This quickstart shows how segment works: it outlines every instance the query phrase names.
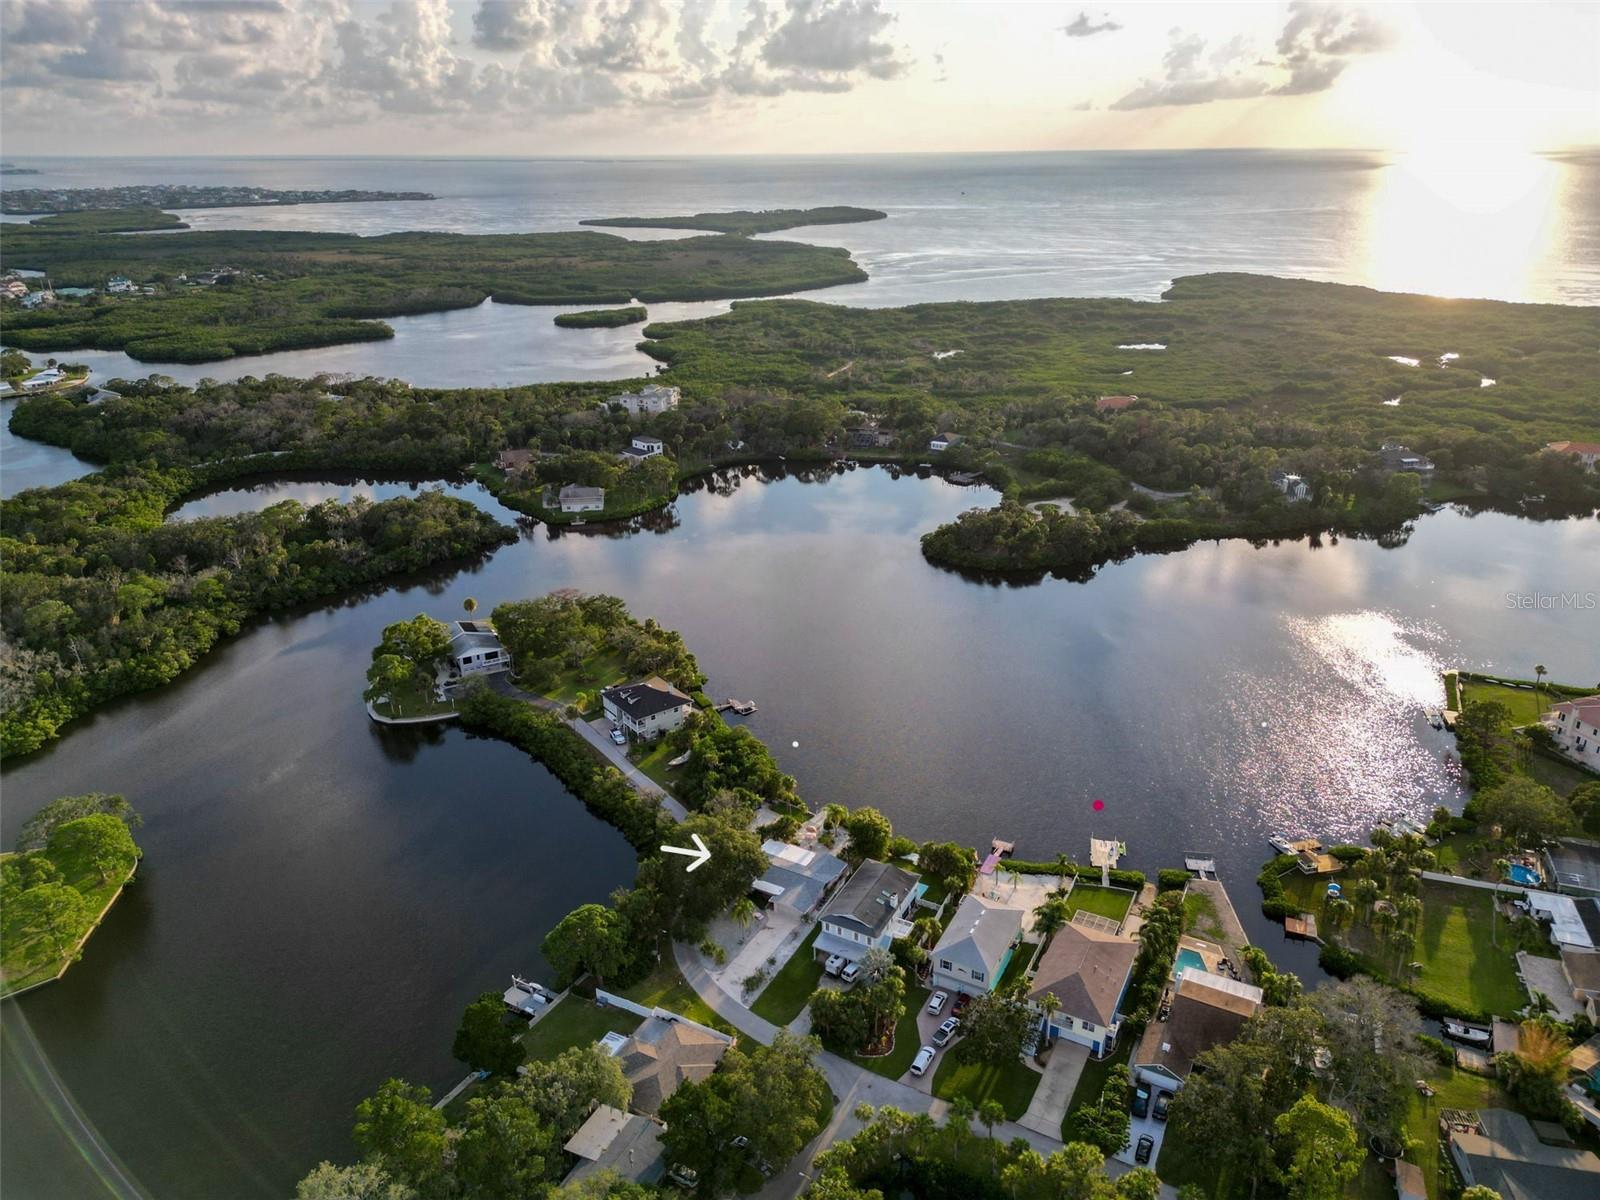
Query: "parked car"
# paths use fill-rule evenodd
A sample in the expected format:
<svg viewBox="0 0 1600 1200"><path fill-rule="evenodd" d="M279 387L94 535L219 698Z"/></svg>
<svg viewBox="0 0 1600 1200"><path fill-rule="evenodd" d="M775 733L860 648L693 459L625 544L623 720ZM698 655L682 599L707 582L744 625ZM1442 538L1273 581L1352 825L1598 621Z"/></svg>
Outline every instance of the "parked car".
<svg viewBox="0 0 1600 1200"><path fill-rule="evenodd" d="M729 1141L728 1146L734 1149L741 1150L747 1148L750 1143L749 1138L744 1135L737 1135Z"/></svg>
<svg viewBox="0 0 1600 1200"><path fill-rule="evenodd" d="M824 969L828 975L837 977L840 973L845 964L845 960L842 955L837 954L833 954L826 960Z"/></svg>
<svg viewBox="0 0 1600 1200"><path fill-rule="evenodd" d="M620 728L612 728L609 733L609 737L612 742L619 747L627 745L627 739L625 734Z"/></svg>
<svg viewBox="0 0 1600 1200"><path fill-rule="evenodd" d="M911 1073L916 1076L922 1076L932 1063L937 1052L935 1047L925 1045L920 1049L913 1062L910 1069Z"/></svg>
<svg viewBox="0 0 1600 1200"><path fill-rule="evenodd" d="M952 1010L954 1014L958 1016L964 1012L971 1002L971 996L966 993L960 993L956 999Z"/></svg>
<svg viewBox="0 0 1600 1200"><path fill-rule="evenodd" d="M1148 1116L1151 1097L1149 1089L1141 1083L1136 1089L1133 1098L1131 1108L1133 1115L1142 1118Z"/></svg>
<svg viewBox="0 0 1600 1200"><path fill-rule="evenodd" d="M1135 1162L1141 1165L1149 1163L1154 1149L1154 1139L1149 1135L1144 1135L1139 1138L1135 1153Z"/></svg>
<svg viewBox="0 0 1600 1200"><path fill-rule="evenodd" d="M1173 1098L1173 1092L1162 1090L1156 1094L1152 1116L1158 1121L1167 1121L1170 1103Z"/></svg>
<svg viewBox="0 0 1600 1200"><path fill-rule="evenodd" d="M942 1047L950 1041L959 1026L959 1019L954 1016L945 1020L933 1034L933 1041L937 1046Z"/></svg>
<svg viewBox="0 0 1600 1200"><path fill-rule="evenodd" d="M927 1013L931 1015L939 1015L949 998L948 992L940 990L934 993L929 1002L926 1009Z"/></svg>
<svg viewBox="0 0 1600 1200"><path fill-rule="evenodd" d="M860 976L860 966L858 962L852 961L844 966L840 974L840 978L847 983L852 983Z"/></svg>
<svg viewBox="0 0 1600 1200"><path fill-rule="evenodd" d="M669 1169L667 1175L669 1181L686 1190L695 1190L698 1186L698 1172L690 1167L679 1164L673 1164Z"/></svg>

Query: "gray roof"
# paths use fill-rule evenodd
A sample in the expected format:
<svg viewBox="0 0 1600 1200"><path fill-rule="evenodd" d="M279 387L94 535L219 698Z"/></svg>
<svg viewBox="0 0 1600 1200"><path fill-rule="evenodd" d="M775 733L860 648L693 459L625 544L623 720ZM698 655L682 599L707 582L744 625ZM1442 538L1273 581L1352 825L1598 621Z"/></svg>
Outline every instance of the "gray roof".
<svg viewBox="0 0 1600 1200"><path fill-rule="evenodd" d="M823 914L824 921L874 937L883 932L918 881L917 876L884 862L869 860L864 862L838 892Z"/></svg>
<svg viewBox="0 0 1600 1200"><path fill-rule="evenodd" d="M613 1170L634 1181L653 1182L663 1174L661 1135L663 1127L649 1117L627 1113L602 1103L563 1148L583 1160L567 1177L567 1182L576 1181L603 1170Z"/></svg>
<svg viewBox="0 0 1600 1200"><path fill-rule="evenodd" d="M580 500L604 500L605 488L569 484L561 488L558 496L561 501Z"/></svg>
<svg viewBox="0 0 1600 1200"><path fill-rule="evenodd" d="M969 894L963 898L931 955L936 965L944 958L970 969L976 968L992 976L997 973L1008 949L1020 934L1023 912Z"/></svg>
<svg viewBox="0 0 1600 1200"><path fill-rule="evenodd" d="M684 1081L702 1081L712 1073L729 1047L729 1041L692 1025L652 1016L644 1021L617 1055L623 1072L633 1086L632 1107L636 1111L653 1116Z"/></svg>
<svg viewBox="0 0 1600 1200"><path fill-rule="evenodd" d="M1556 877L1553 881L1558 888L1564 886L1577 888L1588 891L1600 891L1600 847L1581 841L1563 839L1546 850Z"/></svg>
<svg viewBox="0 0 1600 1200"><path fill-rule="evenodd" d="M453 652L459 653L470 650L500 648L502 644L492 625L482 621L457 621L450 639Z"/></svg>
<svg viewBox="0 0 1600 1200"><path fill-rule="evenodd" d="M846 869L846 863L824 850L811 850L769 842L765 846L772 863L759 881L769 888L783 889L776 901L800 913L810 912L816 905L823 893ZM781 847L779 854L772 854L775 846Z"/></svg>
<svg viewBox="0 0 1600 1200"><path fill-rule="evenodd" d="M1541 1142L1527 1118L1505 1109L1487 1109L1476 1114L1483 1133L1452 1131L1450 1139L1452 1153L1470 1183L1496 1190L1504 1200L1552 1200L1557 1197L1593 1195L1600 1190L1600 1158L1590 1151L1550 1146Z"/></svg>
<svg viewBox="0 0 1600 1200"><path fill-rule="evenodd" d="M659 677L653 677L645 681L608 688L602 692L602 700L613 704L617 709L636 720L683 706L692 702L686 694Z"/></svg>

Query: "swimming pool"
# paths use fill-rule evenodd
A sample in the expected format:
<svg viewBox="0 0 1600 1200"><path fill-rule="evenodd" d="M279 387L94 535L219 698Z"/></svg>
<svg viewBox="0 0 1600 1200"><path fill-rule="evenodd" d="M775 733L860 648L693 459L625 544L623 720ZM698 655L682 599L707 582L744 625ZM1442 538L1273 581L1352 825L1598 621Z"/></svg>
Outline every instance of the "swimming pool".
<svg viewBox="0 0 1600 1200"><path fill-rule="evenodd" d="M1185 968L1192 967L1203 972L1207 970L1206 962L1200 954L1192 949L1186 947L1180 949L1176 957L1173 972L1174 978L1180 977Z"/></svg>
<svg viewBox="0 0 1600 1200"><path fill-rule="evenodd" d="M1512 864L1509 869L1511 881L1522 886L1539 886L1542 882L1542 877L1540 873L1522 864Z"/></svg>

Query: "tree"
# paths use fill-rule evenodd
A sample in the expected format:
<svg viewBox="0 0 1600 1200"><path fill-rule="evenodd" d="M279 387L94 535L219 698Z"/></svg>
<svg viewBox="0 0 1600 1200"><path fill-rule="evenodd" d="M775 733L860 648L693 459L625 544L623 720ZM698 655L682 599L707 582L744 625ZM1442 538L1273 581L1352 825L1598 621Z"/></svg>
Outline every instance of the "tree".
<svg viewBox="0 0 1600 1200"><path fill-rule="evenodd" d="M998 1149L994 1141L994 1127L1007 1119L1004 1107L997 1099L985 1099L979 1107L977 1116L980 1122L985 1126L987 1135L991 1145L991 1174L998 1171Z"/></svg>
<svg viewBox="0 0 1600 1200"><path fill-rule="evenodd" d="M478 603L476 599L472 597L467 597L463 602L463 608L470 619L478 608Z"/></svg>
<svg viewBox="0 0 1600 1200"><path fill-rule="evenodd" d="M1518 845L1539 844L1553 839L1567 832L1571 824L1571 810L1551 789L1524 775L1512 775L1477 797L1479 818L1482 823L1499 826L1505 838Z"/></svg>
<svg viewBox="0 0 1600 1200"><path fill-rule="evenodd" d="M869 806L853 811L843 824L849 836L849 849L851 853L865 859L883 859L887 852L889 841L893 835L890 821L878 810Z"/></svg>
<svg viewBox="0 0 1600 1200"><path fill-rule="evenodd" d="M562 981L569 982L590 971L602 982L630 960L632 953L626 924L616 911L600 904L590 903L573 910L547 934L541 946L542 953Z"/></svg>
<svg viewBox="0 0 1600 1200"><path fill-rule="evenodd" d="M978 863L974 850L949 841L943 842L928 841L923 844L918 854L918 866L922 873L942 882L951 893L961 894L968 892L976 879Z"/></svg>
<svg viewBox="0 0 1600 1200"><path fill-rule="evenodd" d="M658 854L641 862L634 891L653 890L659 898L660 910L670 923L672 934L681 940L699 941L708 923L749 892L753 881L767 870L769 864L757 834L707 813L693 813L674 830L674 845L690 845L692 836L698 832L712 856L692 872L686 871L684 857Z"/></svg>
<svg viewBox="0 0 1600 1200"><path fill-rule="evenodd" d="M1600 835L1600 781L1591 781L1580 784L1569 794L1568 803L1572 813L1574 822L1581 826L1584 832L1591 836Z"/></svg>
<svg viewBox="0 0 1600 1200"><path fill-rule="evenodd" d="M1115 1200L1157 1200L1161 1192L1161 1182L1155 1171L1147 1167L1138 1167L1116 1179L1114 1186Z"/></svg>
<svg viewBox="0 0 1600 1200"><path fill-rule="evenodd" d="M84 932L93 916L93 911L87 899L76 889L62 882L46 882L25 890L8 905L8 916L27 939L42 938L57 956L64 955Z"/></svg>
<svg viewBox="0 0 1600 1200"><path fill-rule="evenodd" d="M1496 1055L1495 1064L1509 1091L1523 1109L1533 1116L1550 1119L1559 1117L1566 1103L1562 1089L1567 1077L1567 1059L1570 1043L1564 1031L1548 1018L1540 1016L1523 1022L1520 1029L1517 1050Z"/></svg>
<svg viewBox="0 0 1600 1200"><path fill-rule="evenodd" d="M1206 1147L1210 1160L1252 1186L1272 1171L1273 1149L1269 1136L1274 1118L1287 1107L1282 1096L1285 1068L1280 1052L1275 1047L1240 1041L1203 1052L1189 1078L1170 1103L1169 1128L1178 1131L1188 1144Z"/></svg>
<svg viewBox="0 0 1600 1200"><path fill-rule="evenodd" d="M463 1196L478 1200L496 1200L508 1196L536 1196L565 1170L560 1140L514 1088L503 1084L489 1094L469 1099L459 1135L453 1142L455 1176Z"/></svg>
<svg viewBox="0 0 1600 1200"><path fill-rule="evenodd" d="M1502 1200L1500 1193L1484 1185L1475 1185L1464 1190L1461 1194L1459 1200Z"/></svg>
<svg viewBox="0 0 1600 1200"><path fill-rule="evenodd" d="M50 802L24 824L15 842L15 848L19 853L44 848L48 843L51 833L62 824L88 816L106 814L116 817L131 828L142 826L142 819L122 795L94 792L81 795L62 797Z"/></svg>
<svg viewBox="0 0 1600 1200"><path fill-rule="evenodd" d="M613 1170L605 1169L587 1176L582 1179L566 1183L549 1194L549 1200L657 1200L660 1194L656 1189L628 1180Z"/></svg>
<svg viewBox="0 0 1600 1200"><path fill-rule="evenodd" d="M375 656L366 673L368 686L363 693L363 698L370 702L389 699L397 716L404 714L402 705L394 698L395 693L413 680L416 674L410 662L396 654L381 654Z"/></svg>
<svg viewBox="0 0 1600 1200"><path fill-rule="evenodd" d="M1063 927L1069 920L1072 910L1069 902L1065 897L1055 896L1047 899L1035 908L1035 932L1041 936L1047 936Z"/></svg>
<svg viewBox="0 0 1600 1200"><path fill-rule="evenodd" d="M1072 1141L1050 1155L1045 1164L1045 1173L1050 1186L1050 1195L1065 1200L1108 1200L1111 1190L1104 1173L1104 1157L1120 1149L1127 1136L1124 1129L1123 1138L1112 1151L1103 1151L1098 1144L1091 1144L1081 1141Z"/></svg>
<svg viewBox="0 0 1600 1200"><path fill-rule="evenodd" d="M391 624L383 630L379 646L374 650L374 658L383 655L395 655L409 662L418 674L430 676L438 665L450 652L450 631L443 623L425 614L419 614L410 620Z"/></svg>
<svg viewBox="0 0 1600 1200"><path fill-rule="evenodd" d="M1546 668L1542 663L1535 666L1535 685L1536 709L1539 714L1543 714L1544 706L1541 694L1542 682L1543 677L1548 673Z"/></svg>
<svg viewBox="0 0 1600 1200"><path fill-rule="evenodd" d="M383 1084L373 1096L361 1101L356 1110L357 1119L352 1132L353 1140L365 1156L377 1156L396 1178L427 1193L435 1186L443 1173L447 1123L442 1113L432 1108L430 1090L391 1078Z"/></svg>
<svg viewBox="0 0 1600 1200"><path fill-rule="evenodd" d="M956 1056L964 1063L985 1063L997 1066L1003 1066L1016 1060L1036 1018L1024 995L1018 989L1007 994L987 993L978 996L968 1008L962 1019L963 1036L955 1050Z"/></svg>
<svg viewBox="0 0 1600 1200"><path fill-rule="evenodd" d="M1273 1127L1282 1147L1288 1151L1289 1161L1285 1174L1293 1200L1336 1200L1344 1194L1345 1185L1360 1171L1364 1154L1355 1128L1345 1113L1308 1095L1301 1098L1287 1112L1277 1116Z"/></svg>
<svg viewBox="0 0 1600 1200"><path fill-rule="evenodd" d="M337 1166L325 1160L298 1182L295 1195L296 1200L415 1200L417 1192L406 1184L392 1178L381 1161L370 1160L346 1166Z"/></svg>
<svg viewBox="0 0 1600 1200"><path fill-rule="evenodd" d="M1129 1099L1132 1084L1131 1075L1126 1065L1119 1063L1109 1072L1096 1105L1081 1105L1069 1114L1068 1134L1074 1142L1086 1143L1098 1150L1102 1157L1116 1153L1128 1142L1130 1122Z"/></svg>
<svg viewBox="0 0 1600 1200"><path fill-rule="evenodd" d="M617 1058L604 1052L595 1044L569 1048L554 1059L535 1060L527 1063L512 1084L527 1105L564 1141L579 1129L598 1103L626 1111L631 1101L632 1089Z"/></svg>
<svg viewBox="0 0 1600 1200"><path fill-rule="evenodd" d="M1322 1077L1328 1100L1352 1113L1357 1129L1364 1137L1393 1138L1403 1119L1411 1084L1418 1074L1417 1038L1422 1028L1412 1001L1394 989L1362 977L1318 988L1308 1000L1322 1019L1322 1043L1332 1058Z"/></svg>
<svg viewBox="0 0 1600 1200"><path fill-rule="evenodd" d="M102 886L131 870L140 855L125 822L106 812L66 822L56 827L49 837L47 854L58 864L78 863L98 873Z"/></svg>
<svg viewBox="0 0 1600 1200"><path fill-rule="evenodd" d="M1463 763L1471 773L1475 784L1481 789L1491 787L1499 782L1508 768L1507 739L1512 722L1510 710L1498 701L1468 701L1458 715L1455 730L1457 744Z"/></svg>
<svg viewBox="0 0 1600 1200"><path fill-rule="evenodd" d="M526 1060L526 1050L506 1021L506 1012L502 998L492 992L484 992L466 1008L452 1047L453 1056L476 1070L485 1070L498 1075L509 1075Z"/></svg>

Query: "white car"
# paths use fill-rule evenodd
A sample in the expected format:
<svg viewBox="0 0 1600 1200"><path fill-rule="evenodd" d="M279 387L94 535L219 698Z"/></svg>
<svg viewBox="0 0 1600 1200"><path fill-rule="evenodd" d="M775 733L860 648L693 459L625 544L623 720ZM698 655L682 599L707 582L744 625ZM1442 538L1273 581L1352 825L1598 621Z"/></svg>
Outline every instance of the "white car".
<svg viewBox="0 0 1600 1200"><path fill-rule="evenodd" d="M851 961L841 970L840 977L844 983L852 983L860 976L860 966L858 962Z"/></svg>
<svg viewBox="0 0 1600 1200"><path fill-rule="evenodd" d="M910 1071L912 1075L922 1076L932 1063L936 1054L936 1049L932 1046L925 1046L920 1049L911 1066Z"/></svg>
<svg viewBox="0 0 1600 1200"><path fill-rule="evenodd" d="M941 1047L947 1044L955 1033L960 1023L959 1019L954 1016L945 1020L933 1035L933 1041L936 1045Z"/></svg>
<svg viewBox="0 0 1600 1200"><path fill-rule="evenodd" d="M833 954L826 960L824 969L827 974L831 976L838 976L845 963L844 958L838 954Z"/></svg>
<svg viewBox="0 0 1600 1200"><path fill-rule="evenodd" d="M625 733L620 729L614 728L609 731L609 737L612 742L619 747L627 745L627 739Z"/></svg>
<svg viewBox="0 0 1600 1200"><path fill-rule="evenodd" d="M938 991L933 994L926 1008L926 1012L931 1015L938 1015L948 1001L950 995L945 991Z"/></svg>

